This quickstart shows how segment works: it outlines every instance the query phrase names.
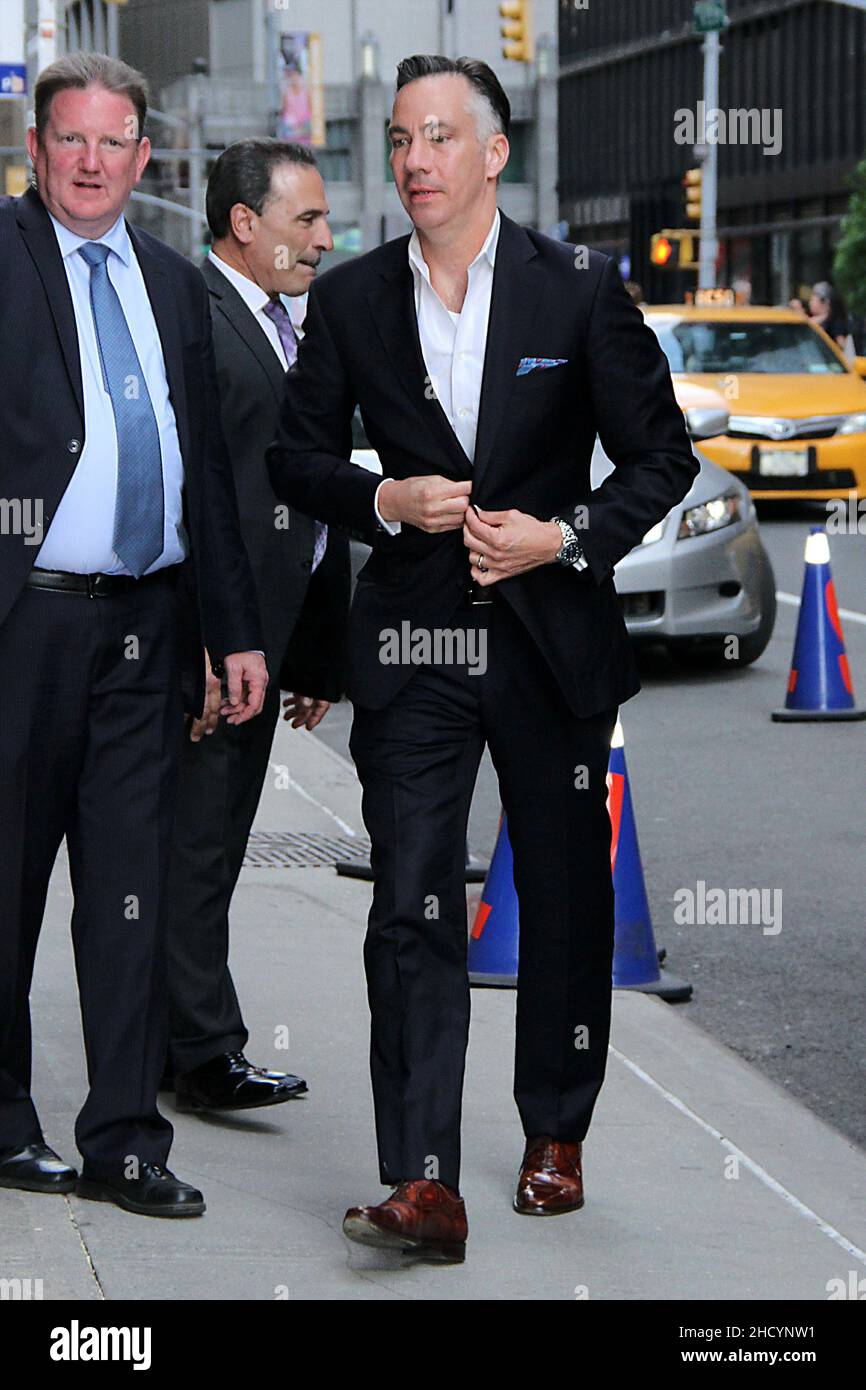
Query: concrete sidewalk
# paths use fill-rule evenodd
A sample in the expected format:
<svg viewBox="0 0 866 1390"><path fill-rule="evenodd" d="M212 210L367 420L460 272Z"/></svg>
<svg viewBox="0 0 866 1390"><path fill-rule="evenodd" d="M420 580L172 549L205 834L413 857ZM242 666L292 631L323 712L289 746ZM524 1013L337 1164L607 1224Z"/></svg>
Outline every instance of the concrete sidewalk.
<svg viewBox="0 0 866 1390"><path fill-rule="evenodd" d="M521 1218L509 1206L523 1141L511 1093L515 996L507 991L475 990L465 1103L463 1188L471 1226L465 1266L413 1265L396 1256L349 1245L339 1231L345 1207L386 1195L377 1182L367 1061L368 1027L361 950L370 885L338 878L329 867L244 869L236 900L232 965L250 1032L249 1055L255 1062L301 1072L310 1083L310 1096L273 1109L220 1119L177 1116L171 1164L180 1176L203 1187L209 1208L203 1220L152 1221L92 1202L0 1191L0 1279L41 1280L44 1299L601 1299L827 1299L829 1279L866 1275L866 1155L689 1021L688 1006L670 1007L648 996L617 993L608 1077L585 1151L587 1206L579 1213L546 1222ZM86 1086L68 928L70 894L64 862L53 880L34 989L35 1094L48 1141L74 1162L73 1121ZM280 727L257 829L339 836L362 832L358 788L351 767L316 738ZM288 1028L289 1050L277 1047Z"/></svg>

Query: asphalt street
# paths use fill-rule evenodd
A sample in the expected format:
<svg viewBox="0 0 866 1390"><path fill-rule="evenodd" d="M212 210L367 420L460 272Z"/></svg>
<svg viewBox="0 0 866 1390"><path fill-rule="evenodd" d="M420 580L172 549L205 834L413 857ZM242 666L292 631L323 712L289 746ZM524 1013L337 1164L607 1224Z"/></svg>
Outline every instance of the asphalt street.
<svg viewBox="0 0 866 1390"><path fill-rule="evenodd" d="M788 725L771 723L771 711L784 703L803 576L803 548L810 526L827 522L823 504L771 504L759 506L762 533L773 563L780 600L774 637L758 663L742 671L724 670L724 664L685 670L660 650L639 651L642 691L620 710L643 864L657 945L667 950L670 969L694 985L693 999L675 1007L857 1143L866 1146L866 1107L862 1104L866 1046L861 1014L866 970L866 809L864 805L866 722ZM781 891L781 930L772 935L760 925L680 925L674 921L676 891L701 882L725 890L750 888ZM856 696L866 703L866 535L831 535L831 560L839 606L862 616L842 620ZM484 757L470 819L470 846L488 858L495 842L500 805L494 769ZM352 706L345 703L331 711L319 734L332 748L346 756Z"/></svg>

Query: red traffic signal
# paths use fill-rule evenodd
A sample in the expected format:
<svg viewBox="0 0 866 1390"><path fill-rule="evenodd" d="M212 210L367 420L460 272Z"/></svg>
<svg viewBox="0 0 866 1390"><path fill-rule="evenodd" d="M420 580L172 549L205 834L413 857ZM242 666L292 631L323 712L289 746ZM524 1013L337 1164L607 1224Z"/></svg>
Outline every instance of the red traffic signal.
<svg viewBox="0 0 866 1390"><path fill-rule="evenodd" d="M664 234L656 234L652 236L650 258L652 264L661 267L668 265L674 252L674 245Z"/></svg>

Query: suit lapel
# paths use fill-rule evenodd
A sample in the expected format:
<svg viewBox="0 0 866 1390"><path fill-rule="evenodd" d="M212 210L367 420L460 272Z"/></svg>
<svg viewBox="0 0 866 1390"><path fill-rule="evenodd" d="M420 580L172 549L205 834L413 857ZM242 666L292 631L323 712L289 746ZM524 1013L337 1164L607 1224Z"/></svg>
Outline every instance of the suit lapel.
<svg viewBox="0 0 866 1390"><path fill-rule="evenodd" d="M222 272L207 259L200 267L211 294L217 299L221 310L250 351L257 359L266 373L278 402L281 402L285 384L285 371L266 334L241 296Z"/></svg>
<svg viewBox="0 0 866 1390"><path fill-rule="evenodd" d="M468 478L472 477L472 467L437 398L428 393L428 379L421 346L414 300L414 282L408 260L408 236L394 243L394 261L382 274L382 279L369 293L368 298L374 323L396 374L424 419L430 421L458 476Z"/></svg>
<svg viewBox="0 0 866 1390"><path fill-rule="evenodd" d="M497 246L473 470L476 489L489 462L500 426L507 413L519 363L531 338L533 324L539 310L544 283L536 265L537 251L524 229L503 215Z"/></svg>
<svg viewBox="0 0 866 1390"><path fill-rule="evenodd" d="M54 319L64 360L82 421L84 417L83 391L78 336L71 293L57 238L48 213L35 190L30 189L18 200L16 212L19 228L42 281L50 309Z"/></svg>
<svg viewBox="0 0 866 1390"><path fill-rule="evenodd" d="M161 342L171 401L175 416L182 456L187 459L189 443L189 426L182 345L180 331L180 310L175 289L171 283L166 269L158 254L149 247L141 236L127 222L127 228L143 277Z"/></svg>

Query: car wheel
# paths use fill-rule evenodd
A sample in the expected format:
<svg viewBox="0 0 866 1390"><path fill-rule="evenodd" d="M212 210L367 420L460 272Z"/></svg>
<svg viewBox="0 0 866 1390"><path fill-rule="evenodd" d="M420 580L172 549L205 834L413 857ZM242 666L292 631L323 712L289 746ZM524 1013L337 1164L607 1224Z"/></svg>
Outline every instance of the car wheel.
<svg viewBox="0 0 866 1390"><path fill-rule="evenodd" d="M713 666L738 669L752 664L763 654L772 636L775 625L777 608L774 572L769 558L765 553L760 582L760 623L755 631L739 638L738 655L725 657L725 639L706 640L696 639L669 643L670 654L680 663L693 669L706 669Z"/></svg>

